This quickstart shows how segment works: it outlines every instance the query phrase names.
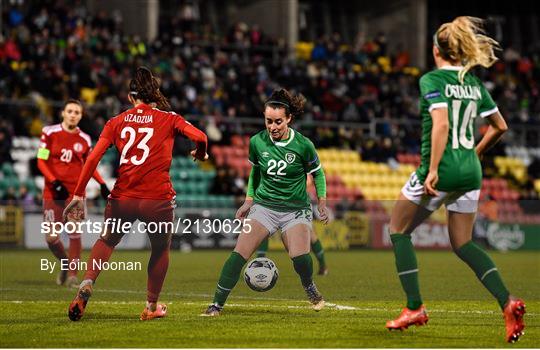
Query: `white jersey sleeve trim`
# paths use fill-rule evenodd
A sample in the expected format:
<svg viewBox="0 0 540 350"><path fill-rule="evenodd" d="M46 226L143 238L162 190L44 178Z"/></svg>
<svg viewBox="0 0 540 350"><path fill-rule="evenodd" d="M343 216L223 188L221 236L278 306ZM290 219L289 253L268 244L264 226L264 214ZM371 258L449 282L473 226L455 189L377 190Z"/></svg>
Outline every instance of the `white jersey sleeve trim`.
<svg viewBox="0 0 540 350"><path fill-rule="evenodd" d="M448 108L448 106L446 102L438 102L430 105L428 111L430 112L435 109L446 108Z"/></svg>
<svg viewBox="0 0 540 350"><path fill-rule="evenodd" d="M319 166L318 166L307 173L308 174L310 174L320 169L321 169L322 165L323 164L319 164Z"/></svg>
<svg viewBox="0 0 540 350"><path fill-rule="evenodd" d="M79 129L80 135L87 143L89 147L92 147L92 144L91 137L87 134L80 130Z"/></svg>
<svg viewBox="0 0 540 350"><path fill-rule="evenodd" d="M483 118L487 117L499 111L497 106L494 106L496 107L490 110L486 111L480 113L480 116Z"/></svg>
<svg viewBox="0 0 540 350"><path fill-rule="evenodd" d="M61 124L55 124L53 125L44 127L42 130L42 132L49 136L53 133L60 132L63 130Z"/></svg>

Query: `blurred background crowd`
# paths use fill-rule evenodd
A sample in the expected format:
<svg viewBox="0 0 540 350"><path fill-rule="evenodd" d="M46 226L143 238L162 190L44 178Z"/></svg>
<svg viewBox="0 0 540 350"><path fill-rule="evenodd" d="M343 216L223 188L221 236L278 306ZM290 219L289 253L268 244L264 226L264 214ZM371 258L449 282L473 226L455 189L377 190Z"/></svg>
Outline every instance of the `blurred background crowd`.
<svg viewBox="0 0 540 350"><path fill-rule="evenodd" d="M155 40L148 41L136 35L125 34L122 29L123 15L119 11L90 13L81 2L45 1L29 6L23 1L12 1L2 8L2 34L0 41L0 163L13 162L10 152L14 136L39 137L43 126L58 122L60 103L69 98L80 98L87 106L80 127L96 141L105 122L128 105L128 83L134 69L142 64L151 67L161 80L161 89L170 100L172 108L205 129L214 145L230 145L232 135L247 132L239 128L238 120L255 120L256 128L262 128L262 105L273 89L282 86L304 95L307 100L306 113L295 123L321 148L336 146L358 152L363 160L388 163L397 162L399 154L416 154L419 150L418 80L423 71L411 64L408 49L402 46L390 51L387 44L390 39L383 31L371 38L361 31L347 43L340 32L320 36L313 42L298 42L294 54L288 54L284 40L271 37L258 26L239 22L221 33L215 33L201 9L189 3L176 13L161 15L159 23L159 33ZM540 127L540 52L534 48L518 50L506 42L500 59L491 69L476 71L496 101L503 115L513 127L528 126ZM211 191L242 194L243 177L232 170L218 167L216 181ZM522 198L539 198L532 182L540 177L538 157L531 157L526 165L529 178L519 184ZM18 197L25 201L35 200L22 185L19 191L5 191L4 199ZM523 141L531 147L539 147L538 133L525 134ZM507 145L504 141L491 152L491 157L504 155ZM181 155L189 145L178 141L175 152ZM488 158L487 167L494 166Z"/></svg>

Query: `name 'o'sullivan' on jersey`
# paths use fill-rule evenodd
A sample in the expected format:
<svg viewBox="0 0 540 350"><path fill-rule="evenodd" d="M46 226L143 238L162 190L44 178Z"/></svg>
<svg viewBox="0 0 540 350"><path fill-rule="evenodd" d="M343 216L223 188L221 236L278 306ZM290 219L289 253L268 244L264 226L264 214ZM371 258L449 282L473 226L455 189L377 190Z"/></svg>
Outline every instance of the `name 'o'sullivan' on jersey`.
<svg viewBox="0 0 540 350"><path fill-rule="evenodd" d="M448 141L438 168L439 181L436 188L443 191L469 191L481 188L482 178L482 172L481 165L475 150L475 120L477 116L487 117L497 112L498 108L489 93L478 78L471 73L466 73L462 84L458 81L458 73L463 67L447 66L425 74L420 80L420 89L421 93L420 108L422 119L421 165L416 172L419 179L423 184L429 171L431 152L431 143L432 119L430 113L435 108L448 108L449 130Z"/></svg>
<svg viewBox="0 0 540 350"><path fill-rule="evenodd" d="M250 138L249 160L260 172L260 184L255 188L254 197L254 202L276 211L291 211L311 208L310 201L306 188L307 175L315 172L321 169L321 164L313 143L307 138L294 129L290 128L288 140L273 141L265 129Z"/></svg>

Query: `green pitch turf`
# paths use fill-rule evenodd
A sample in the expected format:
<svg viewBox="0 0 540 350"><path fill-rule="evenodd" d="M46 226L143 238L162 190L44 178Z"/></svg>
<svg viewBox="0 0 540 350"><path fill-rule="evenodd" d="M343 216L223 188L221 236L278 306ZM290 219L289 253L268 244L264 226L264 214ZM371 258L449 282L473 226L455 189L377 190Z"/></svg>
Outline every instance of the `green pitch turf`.
<svg viewBox="0 0 540 350"><path fill-rule="evenodd" d="M211 300L221 266L229 253L225 251L173 253L161 300L169 305L169 315L164 319L142 322L137 319L145 304L146 275L145 267L149 252L118 251L113 254L113 261L142 261L143 272L102 272L82 321L72 322L67 319L67 307L76 291L54 285L55 275L40 271L40 258L53 258L49 251L2 251L0 257L0 347L213 347L503 347L537 347L540 334L540 257L538 252L491 253L512 293L524 298L527 305L526 334L518 343L511 345L504 342L504 324L498 306L463 263L449 252L418 252L422 292L430 317L429 325L400 332L389 332L384 327L385 321L399 314L404 299L396 276L391 252L371 251L327 252L330 275L315 280L330 305L318 314L310 309L288 257L282 252L269 252L281 272L275 289L265 293L252 292L241 280L233 292L222 317L206 318L199 316Z"/></svg>

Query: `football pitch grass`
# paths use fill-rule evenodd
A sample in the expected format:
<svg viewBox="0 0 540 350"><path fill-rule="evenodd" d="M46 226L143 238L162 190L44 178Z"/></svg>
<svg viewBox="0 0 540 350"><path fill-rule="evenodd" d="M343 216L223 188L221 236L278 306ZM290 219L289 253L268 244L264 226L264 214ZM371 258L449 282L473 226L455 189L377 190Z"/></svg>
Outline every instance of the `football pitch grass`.
<svg viewBox="0 0 540 350"><path fill-rule="evenodd" d="M53 274L40 270L40 258L53 258L49 251L25 251L3 250L0 256L0 347L153 347L387 347L538 347L540 336L540 256L538 252L491 253L512 293L523 298L527 306L525 334L517 344L505 344L502 315L495 301L481 285L467 266L450 252L418 252L421 290L431 320L425 327L412 327L405 331L388 332L384 327L386 320L397 316L403 306L404 299L395 270L392 253L388 251L370 251L326 252L331 274L315 279L328 304L320 313L311 310L289 259L283 251L271 251L268 256L275 261L279 269L280 277L274 289L264 293L252 292L241 279L229 299L229 303L220 317L210 318L199 316L211 301L221 267L229 251L200 251L188 253L172 252L169 270L160 301L169 305L167 318L143 322L138 319L145 303L147 251L116 251L111 261L141 261L143 271L102 271L82 320L74 323L67 318L67 308L76 291L55 285L56 270ZM85 260L89 252L83 252Z"/></svg>

